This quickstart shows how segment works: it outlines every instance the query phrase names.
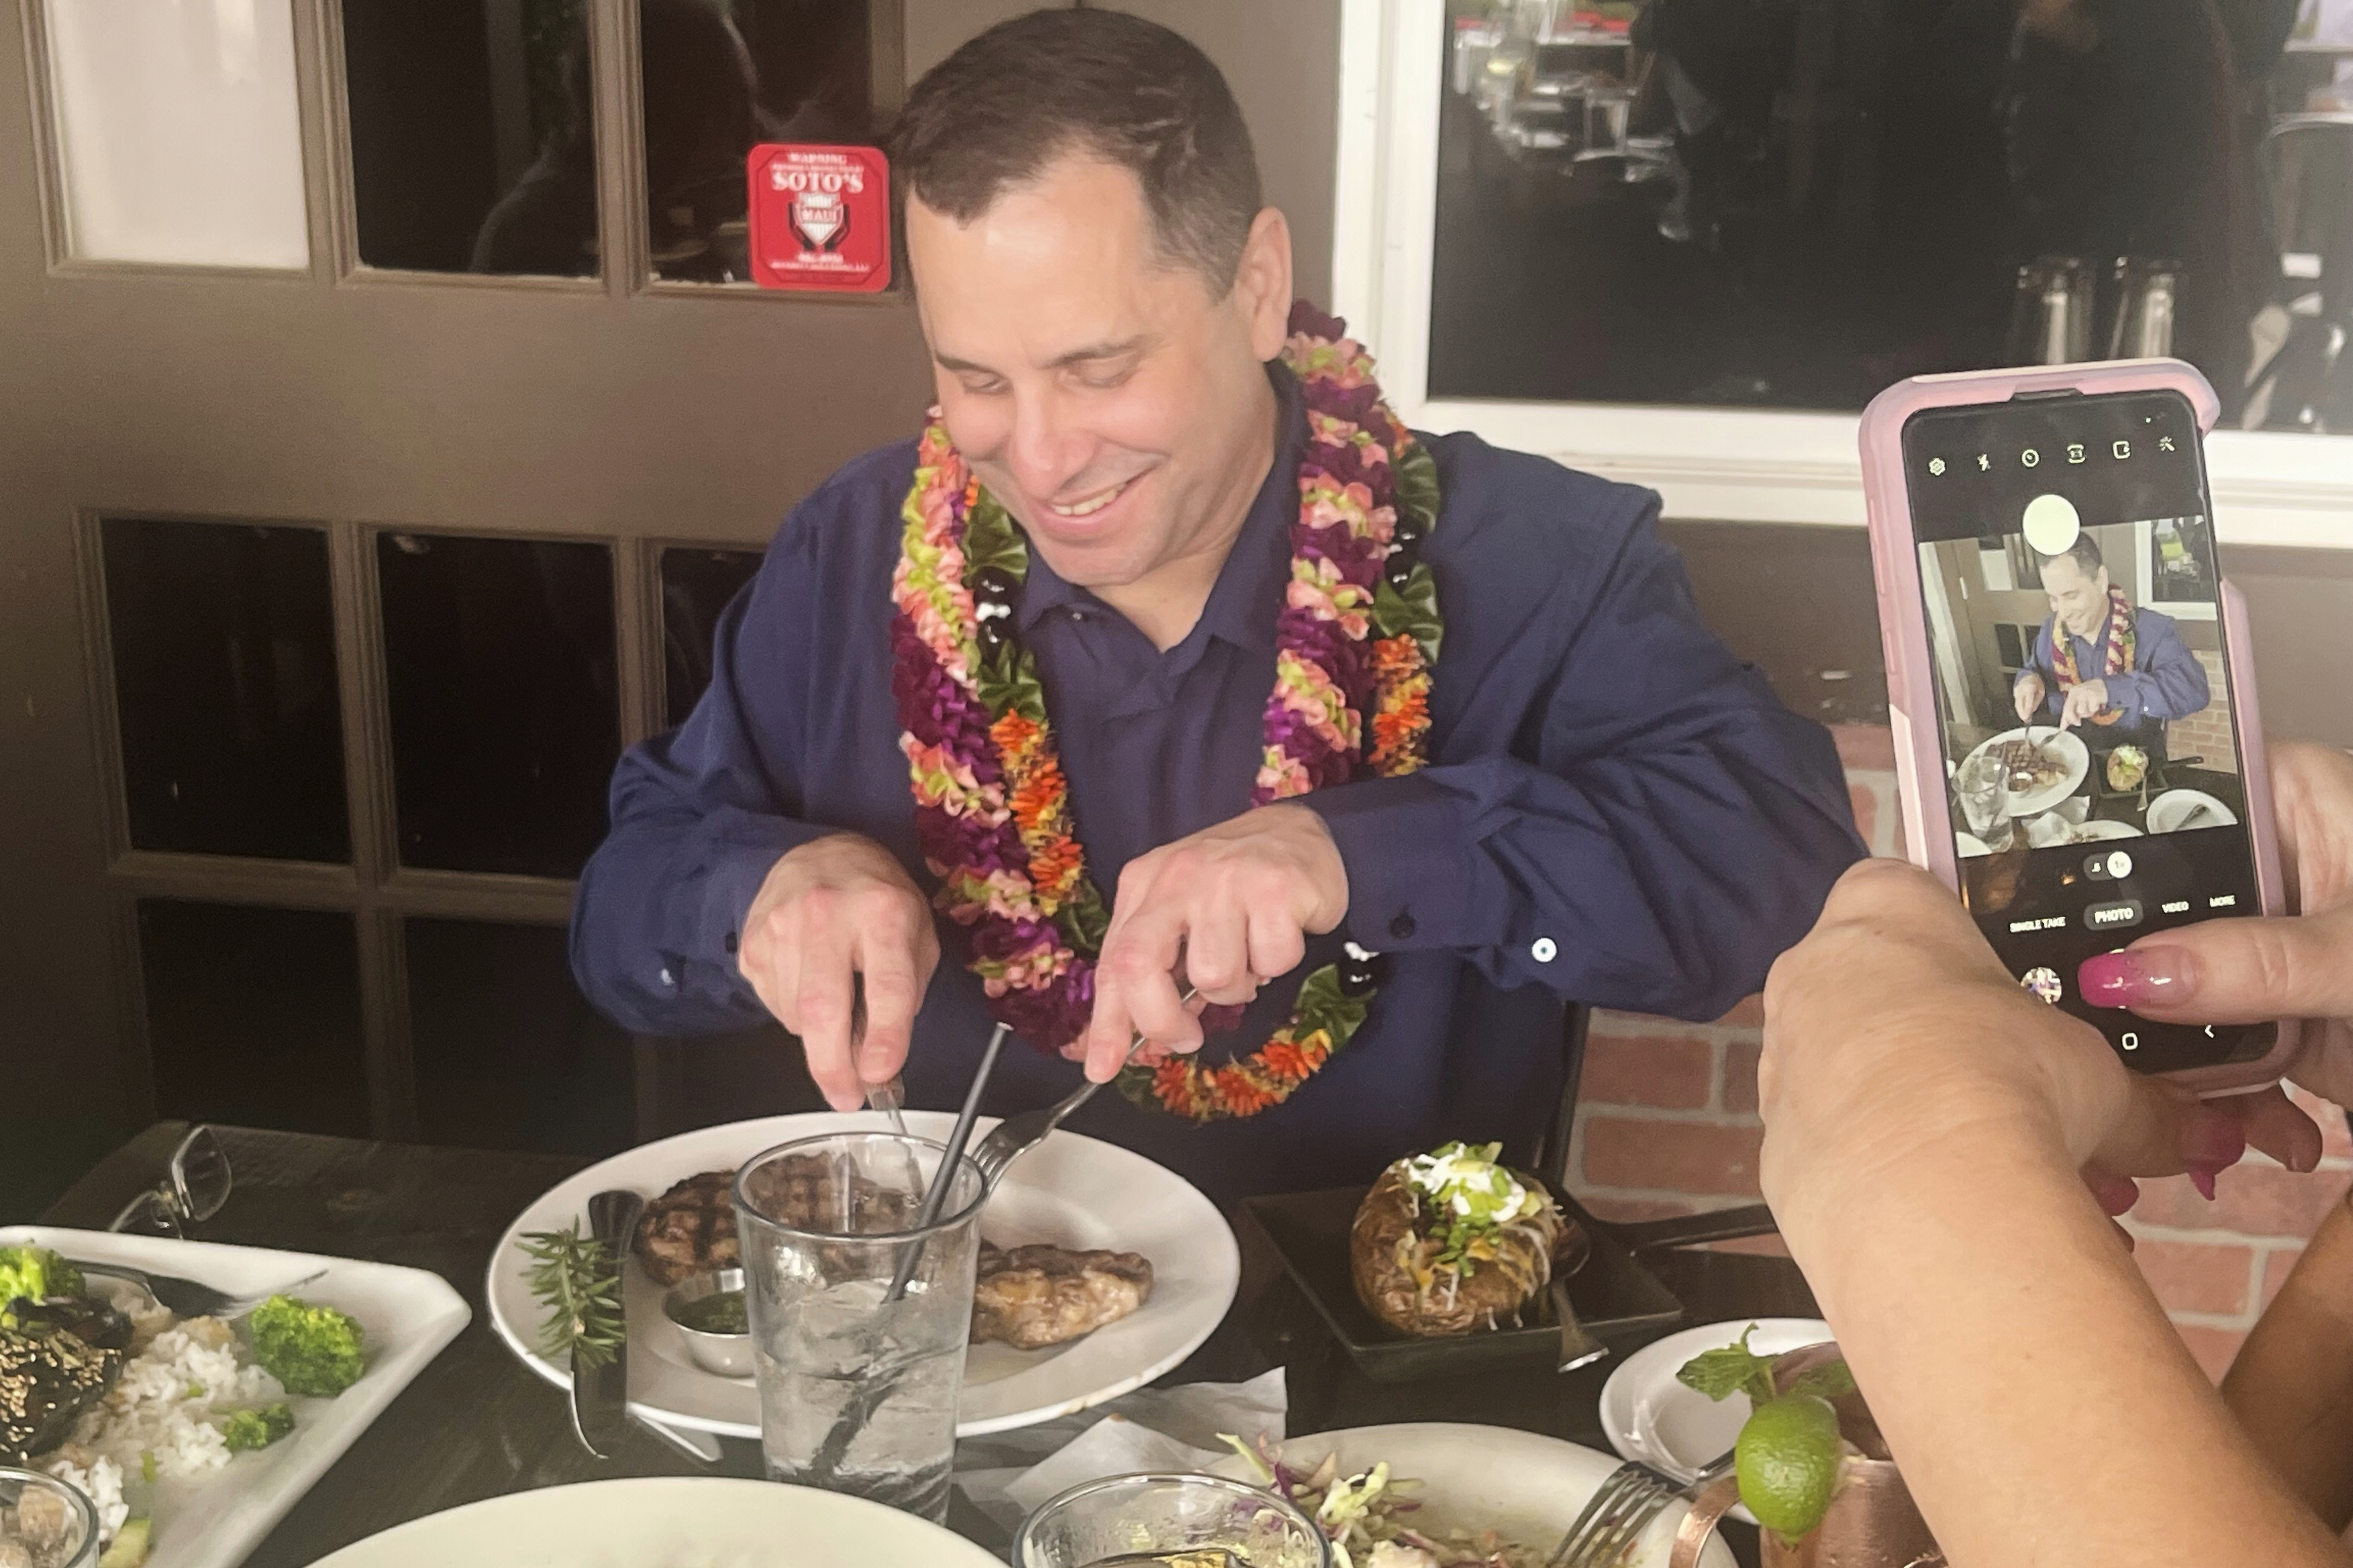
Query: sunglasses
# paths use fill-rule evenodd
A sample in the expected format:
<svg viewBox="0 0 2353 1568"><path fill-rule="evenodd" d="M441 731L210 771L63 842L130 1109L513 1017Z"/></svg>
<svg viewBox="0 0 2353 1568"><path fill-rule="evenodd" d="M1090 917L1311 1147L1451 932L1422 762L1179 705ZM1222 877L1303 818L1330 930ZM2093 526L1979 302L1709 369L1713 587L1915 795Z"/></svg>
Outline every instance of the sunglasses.
<svg viewBox="0 0 2353 1568"><path fill-rule="evenodd" d="M164 1179L127 1204L107 1228L111 1231L183 1237L185 1226L210 1219L225 1205L232 1188L232 1175L228 1160L213 1129L201 1124L191 1129L172 1153Z"/></svg>

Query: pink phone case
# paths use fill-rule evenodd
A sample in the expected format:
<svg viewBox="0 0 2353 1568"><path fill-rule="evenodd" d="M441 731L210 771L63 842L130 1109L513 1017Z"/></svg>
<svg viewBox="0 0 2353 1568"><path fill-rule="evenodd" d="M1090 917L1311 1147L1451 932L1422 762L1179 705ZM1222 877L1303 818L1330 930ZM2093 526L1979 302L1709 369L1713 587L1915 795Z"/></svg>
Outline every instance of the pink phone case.
<svg viewBox="0 0 2353 1568"><path fill-rule="evenodd" d="M2149 360L1919 377L1898 384L1875 397L1862 418L1860 436L1873 563L1887 675L1891 722L1907 855L1958 891L1957 855L1948 811L1918 559L1913 537L1902 437L1906 421L1922 410L2005 403L2021 394L2073 390L2089 395L2171 389L2189 399L2202 432L2211 430L2220 412L2218 396L2196 368L2174 359ZM2219 606L2262 913L2277 915L2285 909L2259 705L2242 598L2226 580L2220 585ZM2275 1081L2296 1044L2297 1024L2283 1019L2276 1047L2259 1061L2180 1070L2164 1075L2208 1096L2243 1091Z"/></svg>

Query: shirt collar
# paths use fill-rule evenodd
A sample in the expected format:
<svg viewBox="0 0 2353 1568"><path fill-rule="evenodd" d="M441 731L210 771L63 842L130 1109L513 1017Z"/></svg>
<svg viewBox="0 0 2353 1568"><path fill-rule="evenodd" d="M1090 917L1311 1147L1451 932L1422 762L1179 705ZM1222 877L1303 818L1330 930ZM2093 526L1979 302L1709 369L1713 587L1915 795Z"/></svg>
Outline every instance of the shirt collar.
<svg viewBox="0 0 2353 1568"><path fill-rule="evenodd" d="M1297 513L1297 469L1307 434L1303 398L1297 380L1288 369L1274 363L1266 371L1278 400L1278 437L1273 459L1194 629L1179 646L1197 645L1206 634L1246 650L1271 649L1290 573L1291 531ZM1051 610L1089 605L1110 613L1092 593L1063 581L1033 548L1017 616L1018 626L1026 633Z"/></svg>

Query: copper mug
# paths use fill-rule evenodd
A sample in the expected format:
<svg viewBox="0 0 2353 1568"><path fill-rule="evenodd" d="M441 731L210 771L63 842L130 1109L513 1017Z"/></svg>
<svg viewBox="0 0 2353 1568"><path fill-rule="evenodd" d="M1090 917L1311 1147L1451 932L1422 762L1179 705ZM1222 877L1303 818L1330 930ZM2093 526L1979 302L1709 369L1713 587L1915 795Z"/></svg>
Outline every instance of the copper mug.
<svg viewBox="0 0 2353 1568"><path fill-rule="evenodd" d="M1863 1452L1847 1459L1829 1509L1817 1527L1794 1544L1784 1542L1774 1531L1762 1530L1762 1568L1943 1568L1946 1561L1922 1518L1861 1395L1851 1394L1836 1400L1841 1431ZM1680 1526L1670 1560L1671 1568L1696 1568L1702 1550L1719 1520L1739 1501L1736 1476L1726 1475L1701 1491ZM1778 1357L1772 1371L1776 1386L1785 1391L1806 1371L1839 1355L1836 1345L1821 1343Z"/></svg>
<svg viewBox="0 0 2353 1568"><path fill-rule="evenodd" d="M1761 1531L1763 1568L1943 1568L1945 1562L1893 1461L1850 1458L1840 1487L1820 1525L1792 1546L1769 1530ZM1727 1475L1700 1493L1679 1528L1669 1568L1696 1568L1702 1550L1719 1520L1739 1500L1736 1478Z"/></svg>

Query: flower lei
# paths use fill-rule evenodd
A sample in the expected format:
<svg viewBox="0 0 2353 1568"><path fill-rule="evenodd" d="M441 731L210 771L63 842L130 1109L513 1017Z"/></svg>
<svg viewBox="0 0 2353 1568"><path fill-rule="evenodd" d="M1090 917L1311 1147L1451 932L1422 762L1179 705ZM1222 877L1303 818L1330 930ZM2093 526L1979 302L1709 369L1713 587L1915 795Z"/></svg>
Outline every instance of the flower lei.
<svg viewBox="0 0 2353 1568"><path fill-rule="evenodd" d="M941 881L936 905L970 931L970 969L982 979L992 1014L1038 1047L1075 1059L1093 1004L1093 963L1109 921L1106 905L1086 871L1033 658L1012 636L1010 617L1029 565L1026 541L1011 518L969 472L934 409L921 442L893 582L893 682L923 854ZM1435 462L1382 400L1368 356L1337 321L1303 302L1293 306L1283 362L1302 383L1310 433L1298 474L1300 501L1253 805L1271 804L1359 776L1408 774L1425 764L1430 677L1442 634L1432 576L1419 552L1440 510ZM1163 1051L1133 1061L1117 1081L1131 1100L1200 1121L1255 1114L1288 1099L1355 1035L1387 970L1388 960L1350 944L1344 962L1321 967L1304 980L1290 1018L1259 1049L1217 1066Z"/></svg>

